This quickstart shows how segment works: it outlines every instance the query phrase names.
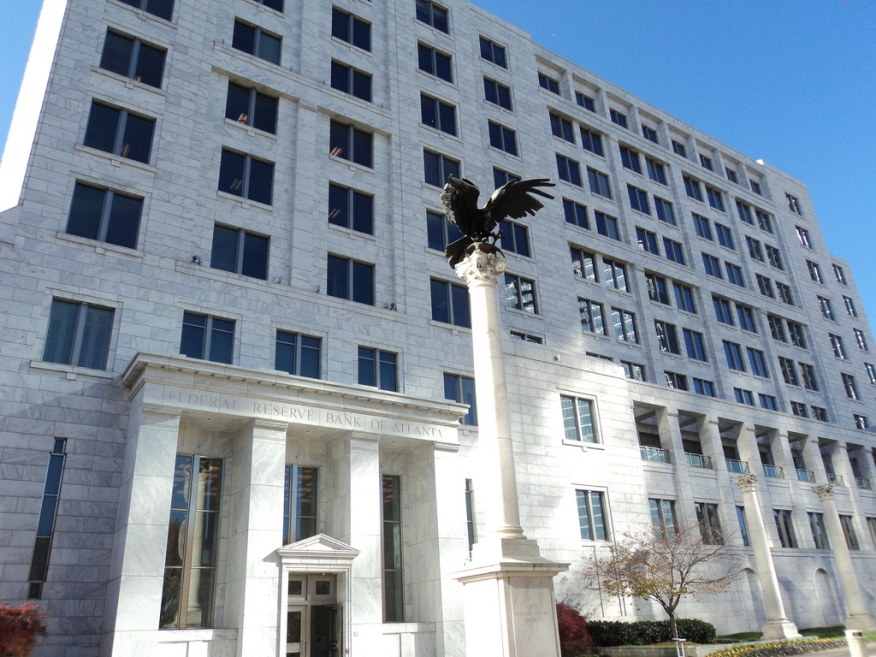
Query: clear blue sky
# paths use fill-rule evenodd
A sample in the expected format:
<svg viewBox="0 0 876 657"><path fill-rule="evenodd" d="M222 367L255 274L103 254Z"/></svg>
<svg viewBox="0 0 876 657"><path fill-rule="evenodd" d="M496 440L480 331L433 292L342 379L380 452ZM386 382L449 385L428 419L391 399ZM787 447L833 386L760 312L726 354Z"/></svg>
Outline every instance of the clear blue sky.
<svg viewBox="0 0 876 657"><path fill-rule="evenodd" d="M762 159L807 183L831 252L850 261L867 310L876 313L876 203L866 200L876 192L876 2L869 0L737 0L729 2L695 0L478 0L477 4L531 33L536 41L748 155ZM39 10L37 0L0 0L0 15L5 23L0 49L0 139L4 143Z"/></svg>

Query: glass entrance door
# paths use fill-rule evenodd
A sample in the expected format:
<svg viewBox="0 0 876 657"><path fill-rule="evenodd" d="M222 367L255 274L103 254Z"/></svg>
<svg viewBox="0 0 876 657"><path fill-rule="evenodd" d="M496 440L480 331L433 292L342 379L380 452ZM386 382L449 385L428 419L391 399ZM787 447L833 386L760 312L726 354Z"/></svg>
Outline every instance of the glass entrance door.
<svg viewBox="0 0 876 657"><path fill-rule="evenodd" d="M341 657L341 636L342 632L340 607L337 603L336 582L335 576L290 573L287 604L286 643L286 657Z"/></svg>
<svg viewBox="0 0 876 657"><path fill-rule="evenodd" d="M286 653L287 657L303 657L306 637L304 632L307 608L302 606L290 606L287 612L286 647Z"/></svg>

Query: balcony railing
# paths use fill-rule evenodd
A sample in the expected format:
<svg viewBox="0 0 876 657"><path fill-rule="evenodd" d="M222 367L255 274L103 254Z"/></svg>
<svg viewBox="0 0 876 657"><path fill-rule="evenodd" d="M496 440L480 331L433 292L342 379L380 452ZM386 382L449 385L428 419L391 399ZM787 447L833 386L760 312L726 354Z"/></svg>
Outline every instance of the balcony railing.
<svg viewBox="0 0 876 657"><path fill-rule="evenodd" d="M763 464L764 477L777 478L784 479L784 473L782 467L773 465Z"/></svg>
<svg viewBox="0 0 876 657"><path fill-rule="evenodd" d="M827 479L829 484L833 484L838 486L845 487L844 480L842 476L831 473L827 473Z"/></svg>
<svg viewBox="0 0 876 657"><path fill-rule="evenodd" d="M855 481L858 488L866 490L872 490L869 479L861 477L855 477Z"/></svg>
<svg viewBox="0 0 876 657"><path fill-rule="evenodd" d="M816 483L814 472L810 470L797 469L796 471L799 480L804 482L811 483Z"/></svg>
<svg viewBox="0 0 876 657"><path fill-rule="evenodd" d="M707 469L712 469L711 457L703 455L685 452L685 458L688 465L692 467Z"/></svg>
<svg viewBox="0 0 876 657"><path fill-rule="evenodd" d="M725 459L727 466L728 471L732 473L745 474L749 474L750 472L749 464L747 462L738 460L730 459Z"/></svg>
<svg viewBox="0 0 876 657"><path fill-rule="evenodd" d="M642 460L651 462L670 463L669 453L661 448L644 446L640 446L640 453Z"/></svg>

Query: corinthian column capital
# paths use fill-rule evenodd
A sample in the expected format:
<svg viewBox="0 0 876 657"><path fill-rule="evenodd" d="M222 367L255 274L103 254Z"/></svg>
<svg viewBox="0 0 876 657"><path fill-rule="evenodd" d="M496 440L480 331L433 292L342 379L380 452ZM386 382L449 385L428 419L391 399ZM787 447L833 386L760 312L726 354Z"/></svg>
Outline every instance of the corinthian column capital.
<svg viewBox="0 0 876 657"><path fill-rule="evenodd" d="M813 490L822 500L829 499L833 499L835 489L835 485L831 484L820 484L822 485L813 486Z"/></svg>
<svg viewBox="0 0 876 657"><path fill-rule="evenodd" d="M471 251L455 268L458 275L469 284L477 282L489 283L495 285L499 274L505 271L506 261L502 255L484 249L479 242L469 247Z"/></svg>
<svg viewBox="0 0 876 657"><path fill-rule="evenodd" d="M758 476L754 474L745 474L733 478L734 483L742 489L743 493L750 492L756 492L757 486Z"/></svg>

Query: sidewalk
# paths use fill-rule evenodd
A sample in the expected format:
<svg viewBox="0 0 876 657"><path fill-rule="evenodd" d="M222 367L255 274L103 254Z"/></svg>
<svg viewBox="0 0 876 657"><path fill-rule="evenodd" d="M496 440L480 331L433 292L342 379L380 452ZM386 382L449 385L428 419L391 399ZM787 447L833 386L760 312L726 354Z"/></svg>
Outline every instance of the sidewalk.
<svg viewBox="0 0 876 657"><path fill-rule="evenodd" d="M850 652L848 647L829 650L813 653L805 653L808 654L819 655L825 657L849 657ZM868 657L876 657L876 642L870 642L866 643Z"/></svg>

